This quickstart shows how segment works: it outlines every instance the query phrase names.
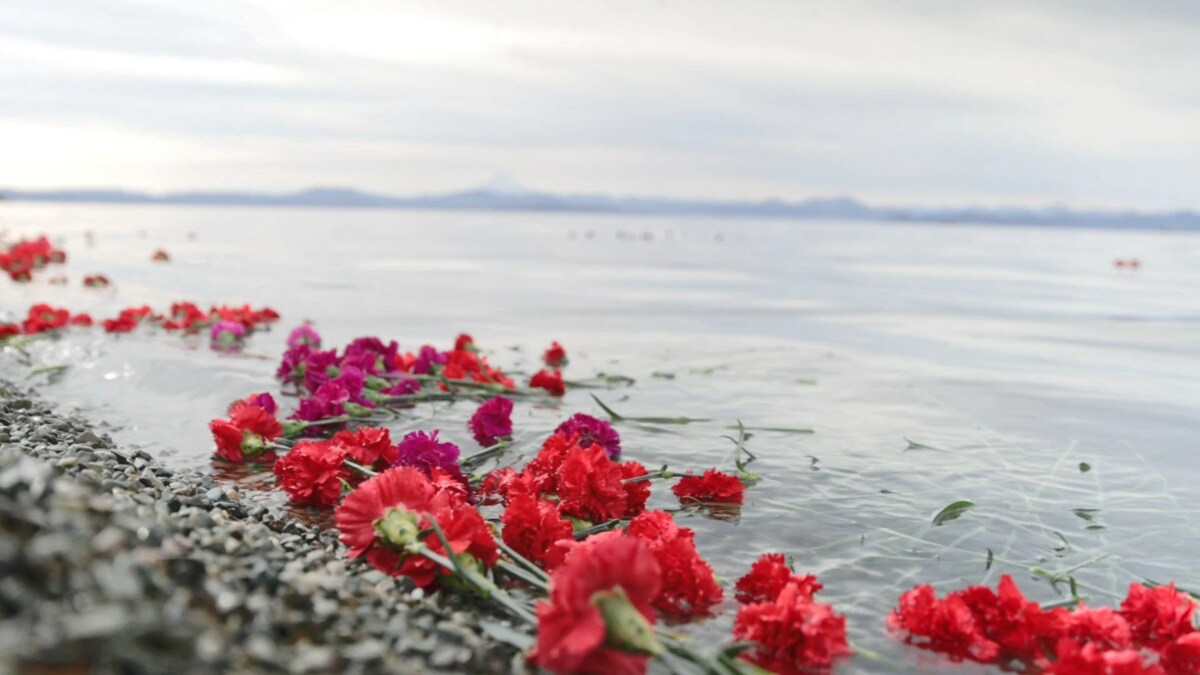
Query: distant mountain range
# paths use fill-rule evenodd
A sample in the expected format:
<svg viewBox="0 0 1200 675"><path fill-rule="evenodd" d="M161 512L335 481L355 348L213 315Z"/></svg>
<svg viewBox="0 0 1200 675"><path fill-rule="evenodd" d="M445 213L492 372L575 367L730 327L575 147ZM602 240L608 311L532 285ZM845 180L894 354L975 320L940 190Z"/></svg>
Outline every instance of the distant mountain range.
<svg viewBox="0 0 1200 675"><path fill-rule="evenodd" d="M754 201L702 200L594 195L563 195L527 190L505 181L495 181L482 188L440 194L400 197L375 194L347 188L313 188L290 193L222 192L195 191L163 194L97 189L30 191L0 189L0 199L15 201L207 205L488 210L586 212L625 214L672 214L790 218L1064 226L1118 228L1200 230L1200 213L1189 211L1159 212L1074 210L1064 207L1029 208L1023 207L904 207L872 206L848 197L816 198L792 202L775 199Z"/></svg>

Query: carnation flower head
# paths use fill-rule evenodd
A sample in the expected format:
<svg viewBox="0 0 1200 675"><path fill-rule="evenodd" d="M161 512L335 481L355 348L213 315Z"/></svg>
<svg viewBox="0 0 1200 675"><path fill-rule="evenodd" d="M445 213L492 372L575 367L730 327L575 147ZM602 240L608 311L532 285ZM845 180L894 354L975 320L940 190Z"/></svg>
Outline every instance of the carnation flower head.
<svg viewBox="0 0 1200 675"><path fill-rule="evenodd" d="M542 360L548 368L559 369L567 365L568 361L566 351L557 341L553 341L550 347L546 349L542 356Z"/></svg>
<svg viewBox="0 0 1200 675"><path fill-rule="evenodd" d="M559 497L559 511L565 515L593 523L597 523L624 516L628 505L628 496L620 466L608 459L600 445L594 445L590 448L569 452L557 470L555 494Z"/></svg>
<svg viewBox="0 0 1200 675"><path fill-rule="evenodd" d="M595 443L601 445L610 459L616 460L620 458L621 453L620 436L614 427L607 421L582 413L577 413L555 428L555 433L561 433L567 436L576 436L578 444L585 449Z"/></svg>
<svg viewBox="0 0 1200 675"><path fill-rule="evenodd" d="M244 406L256 406L261 408L266 411L269 415L276 415L278 408L277 404L273 397L270 393L262 392L264 393L252 394L245 398L231 403L228 409L228 413L232 416Z"/></svg>
<svg viewBox="0 0 1200 675"><path fill-rule="evenodd" d="M379 427L359 427L353 431L343 430L334 435L332 440L340 443L347 448L349 458L355 462L364 466L381 468L394 465L397 459L397 449L390 436L390 432L387 428Z"/></svg>
<svg viewBox="0 0 1200 675"><path fill-rule="evenodd" d="M537 666L558 673L580 673L598 675L645 673L647 655L662 652L653 631L655 616L652 602L662 588L661 571L646 542L613 531L593 536L572 548L571 552L551 575L549 600L539 602L536 608L538 622L536 646L530 658Z"/></svg>
<svg viewBox="0 0 1200 675"><path fill-rule="evenodd" d="M342 493L343 483L350 479L350 471L343 463L350 449L335 440L329 441L297 443L286 455L276 461L273 469L278 483L296 504L329 507L336 505Z"/></svg>
<svg viewBox="0 0 1200 675"><path fill-rule="evenodd" d="M469 420L468 426L477 442L484 447L491 447L500 441L511 437L513 429L511 416L514 406L513 401L503 396L497 396L481 404Z"/></svg>
<svg viewBox="0 0 1200 675"><path fill-rule="evenodd" d="M1000 646L987 638L967 603L959 596L952 594L941 600L937 598L931 585L918 585L900 596L897 609L888 615L887 624L890 629L904 632L906 641L925 649L945 654L954 661L968 659L983 663L991 663L999 656Z"/></svg>
<svg viewBox="0 0 1200 675"><path fill-rule="evenodd" d="M1167 671L1157 664L1148 662L1147 658L1138 649L1106 649L1095 643L1081 643L1064 637L1055 644L1055 660L1045 664L1044 675L1167 675Z"/></svg>
<svg viewBox="0 0 1200 675"><path fill-rule="evenodd" d="M555 505L547 500L525 493L517 493L509 500L501 519L503 525L502 536L504 542L514 550L527 559L545 567L545 557L548 550L558 541L573 538L573 525L560 515Z"/></svg>
<svg viewBox="0 0 1200 675"><path fill-rule="evenodd" d="M679 527L670 514L663 511L647 511L632 519L627 529L627 535L647 540L662 571L663 582L661 591L654 601L654 606L665 614L679 618L687 618L708 615L713 607L722 601L723 592L716 582L712 568L700 555L695 547L693 531L687 528Z"/></svg>
<svg viewBox="0 0 1200 675"><path fill-rule="evenodd" d="M789 584L793 584L811 597L824 586L812 575L795 575L782 553L763 554L753 563L749 572L738 580L736 586L738 601L744 604L774 601L781 591Z"/></svg>
<svg viewBox="0 0 1200 675"><path fill-rule="evenodd" d="M389 396L406 396L414 394L421 390L421 384L419 380L405 377L398 380L390 386L380 390L380 393Z"/></svg>
<svg viewBox="0 0 1200 675"><path fill-rule="evenodd" d="M440 441L438 437L439 431L435 430L430 433L422 431L412 431L398 443L396 465L417 467L428 475L433 466L440 468L447 473L463 480L461 468L458 462L460 454L459 448L453 443Z"/></svg>
<svg viewBox="0 0 1200 675"><path fill-rule="evenodd" d="M426 375L431 374L435 365L440 365L445 364L447 359L446 355L430 345L423 345L420 349L415 361L410 369L413 374Z"/></svg>
<svg viewBox="0 0 1200 675"><path fill-rule="evenodd" d="M321 336L310 323L306 322L295 328L290 332L287 341L288 350L295 350L302 346L315 350L319 350L321 345Z"/></svg>
<svg viewBox="0 0 1200 675"><path fill-rule="evenodd" d="M735 475L724 473L713 468L707 470L700 476L684 476L672 489L682 505L697 504L728 504L741 505L744 500L744 486L741 480Z"/></svg>
<svg viewBox="0 0 1200 675"><path fill-rule="evenodd" d="M297 379L302 379L308 358L313 352L313 348L305 344L301 344L294 347L290 347L283 355L279 366L276 372L276 379L285 382Z"/></svg>
<svg viewBox="0 0 1200 675"><path fill-rule="evenodd" d="M1127 622L1136 641L1142 644L1156 648L1160 648L1182 636L1196 631L1193 621L1196 604L1189 596L1177 590L1173 584L1151 588L1132 582L1127 595L1121 605L1120 614Z"/></svg>
<svg viewBox="0 0 1200 675"><path fill-rule="evenodd" d="M343 361L348 357L355 357L369 365L363 369L373 373L385 372L392 370L399 351L398 345L394 340L386 344L376 337L360 337L351 342L345 349L343 355Z"/></svg>
<svg viewBox="0 0 1200 675"><path fill-rule="evenodd" d="M738 640L752 641L756 645L739 655L744 659L770 671L786 675L808 672L815 667L829 667L837 657L852 653L846 638L845 617L835 613L830 605L814 602L798 585L788 584L774 601L743 605L735 618L733 633Z"/></svg>
<svg viewBox="0 0 1200 675"><path fill-rule="evenodd" d="M248 458L252 461L268 463L275 461L275 454L269 445L282 434L282 426L276 418L262 407L255 405L245 405L232 412L229 420L212 420L209 425L216 444L216 455L227 460L240 463Z"/></svg>
<svg viewBox="0 0 1200 675"><path fill-rule="evenodd" d="M310 351L306 357L303 366L304 373L303 375L305 388L309 391L315 393L320 386L332 378L336 376L338 360L336 349L327 351Z"/></svg>
<svg viewBox="0 0 1200 675"><path fill-rule="evenodd" d="M233 321L218 321L211 326L210 333L210 338L213 347L217 349L233 349L241 345L244 340L246 333L246 329L244 325L239 322Z"/></svg>
<svg viewBox="0 0 1200 675"><path fill-rule="evenodd" d="M1168 675L1181 675L1195 673L1200 673L1200 631L1195 631L1180 637L1163 648L1160 653L1161 663Z"/></svg>
<svg viewBox="0 0 1200 675"><path fill-rule="evenodd" d="M565 385L561 371L548 371L544 369L534 374L531 379L529 385L532 388L540 388L554 396L563 396L565 393Z"/></svg>

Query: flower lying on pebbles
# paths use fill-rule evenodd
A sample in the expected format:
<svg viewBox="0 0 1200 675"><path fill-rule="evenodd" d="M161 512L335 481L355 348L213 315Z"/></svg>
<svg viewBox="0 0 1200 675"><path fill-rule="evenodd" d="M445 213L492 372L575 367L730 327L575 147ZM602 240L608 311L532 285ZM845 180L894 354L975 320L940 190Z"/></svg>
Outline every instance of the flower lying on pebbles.
<svg viewBox="0 0 1200 675"><path fill-rule="evenodd" d="M344 463L349 451L348 447L335 440L297 443L288 453L275 462L273 470L279 484L293 502L298 504L328 507L336 505L350 477L350 472Z"/></svg>
<svg viewBox="0 0 1200 675"><path fill-rule="evenodd" d="M259 405L245 405L239 407L231 413L230 419L215 419L210 422L209 426L216 443L216 455L227 460L240 463L245 460L268 463L275 461L275 454L270 444L282 435L283 427L275 416Z"/></svg>

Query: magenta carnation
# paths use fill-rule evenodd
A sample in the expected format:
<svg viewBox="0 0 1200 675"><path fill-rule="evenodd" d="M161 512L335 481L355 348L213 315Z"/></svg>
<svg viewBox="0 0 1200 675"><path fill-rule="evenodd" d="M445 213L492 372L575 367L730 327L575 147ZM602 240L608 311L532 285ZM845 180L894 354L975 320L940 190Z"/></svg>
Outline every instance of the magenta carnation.
<svg viewBox="0 0 1200 675"><path fill-rule="evenodd" d="M285 382L302 377L306 361L313 352L311 347L305 344L301 344L294 347L290 347L284 354L276 374L278 380Z"/></svg>
<svg viewBox="0 0 1200 675"><path fill-rule="evenodd" d="M397 446L397 455L396 466L410 466L419 468L428 476L434 467L440 468L462 482L463 477L459 463L460 450L454 443L438 441L439 430L430 433L415 431L406 435Z"/></svg>
<svg viewBox="0 0 1200 675"><path fill-rule="evenodd" d="M618 433L609 422L581 413L577 413L556 428L555 433L563 433L568 437L578 435L578 445L585 449L596 443L603 447L609 459L618 460L621 454L620 437Z"/></svg>
<svg viewBox="0 0 1200 675"><path fill-rule="evenodd" d="M480 405L469 421L468 426L477 442L484 447L495 445L500 439L511 437L513 429L511 417L514 405L512 400L502 396L497 396Z"/></svg>
<svg viewBox="0 0 1200 675"><path fill-rule="evenodd" d="M301 347L306 347L312 350L319 350L321 343L321 337L311 324L305 323L292 330L287 339L287 343L289 351L298 349Z"/></svg>

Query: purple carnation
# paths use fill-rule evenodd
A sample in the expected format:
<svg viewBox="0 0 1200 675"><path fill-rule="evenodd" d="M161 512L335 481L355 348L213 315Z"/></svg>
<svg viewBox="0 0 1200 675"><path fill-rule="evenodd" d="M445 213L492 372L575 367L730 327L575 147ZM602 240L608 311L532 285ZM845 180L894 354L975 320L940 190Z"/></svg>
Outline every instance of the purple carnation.
<svg viewBox="0 0 1200 675"><path fill-rule="evenodd" d="M439 442L437 429L430 433L415 431L406 435L397 446L398 455L395 466L411 466L419 468L428 475L434 466L442 469L461 481L463 477L458 461L460 454L459 448L451 442Z"/></svg>
<svg viewBox="0 0 1200 675"><path fill-rule="evenodd" d="M568 436L577 435L580 448L588 448L594 443L601 445L610 459L617 460L621 454L620 438L618 433L609 422L581 413L577 413L557 427L555 432L565 432Z"/></svg>
<svg viewBox="0 0 1200 675"><path fill-rule="evenodd" d="M305 344L289 348L284 354L276 374L276 378L281 381L286 382L300 376L299 369L305 364L307 359L312 352L312 348Z"/></svg>
<svg viewBox="0 0 1200 675"><path fill-rule="evenodd" d="M222 320L212 325L210 332L210 339L215 342L221 340L226 333L230 336L224 339L235 341L239 341L243 339L246 333L246 328L242 323L235 321Z"/></svg>
<svg viewBox="0 0 1200 675"><path fill-rule="evenodd" d="M412 368L413 374L426 375L431 373L434 364L445 364L447 361L447 356L430 345L423 345Z"/></svg>
<svg viewBox="0 0 1200 675"><path fill-rule="evenodd" d="M494 446L500 439L511 437L513 429L511 417L514 405L512 400L502 396L497 396L480 405L469 421L468 426L477 442L484 447Z"/></svg>
<svg viewBox="0 0 1200 675"><path fill-rule="evenodd" d="M367 373L374 373L378 372L377 365L377 357L371 353L365 352L347 352L342 357L338 364L338 368L353 368L358 369Z"/></svg>
<svg viewBox="0 0 1200 675"><path fill-rule="evenodd" d="M391 386L381 390L381 394L392 396L402 396L415 394L421 390L421 382L413 378L402 378Z"/></svg>
<svg viewBox="0 0 1200 675"><path fill-rule="evenodd" d="M392 341L385 345L378 337L360 337L351 342L345 349L343 355L343 360L352 356L361 359L369 356L371 366L363 368L371 373L388 372L394 369L399 347L396 342Z"/></svg>
<svg viewBox="0 0 1200 675"><path fill-rule="evenodd" d="M294 350L301 347L308 347L314 350L319 350L321 343L321 337L310 323L304 323L291 331L287 339L287 344L290 350Z"/></svg>
<svg viewBox="0 0 1200 675"><path fill-rule="evenodd" d="M332 377L329 372L330 367L336 367L338 362L336 350L311 352L304 362L304 381L305 387L309 392L314 392Z"/></svg>
<svg viewBox="0 0 1200 675"><path fill-rule="evenodd" d="M261 407L269 414L273 416L276 415L278 407L274 399L270 393L260 393L247 398L246 402L250 405Z"/></svg>
<svg viewBox="0 0 1200 675"><path fill-rule="evenodd" d="M341 387L345 392L348 400L360 405L370 408L374 408L375 404L363 397L365 385L365 375L362 370L352 367L345 367L337 377L327 381L322 387L335 386Z"/></svg>

